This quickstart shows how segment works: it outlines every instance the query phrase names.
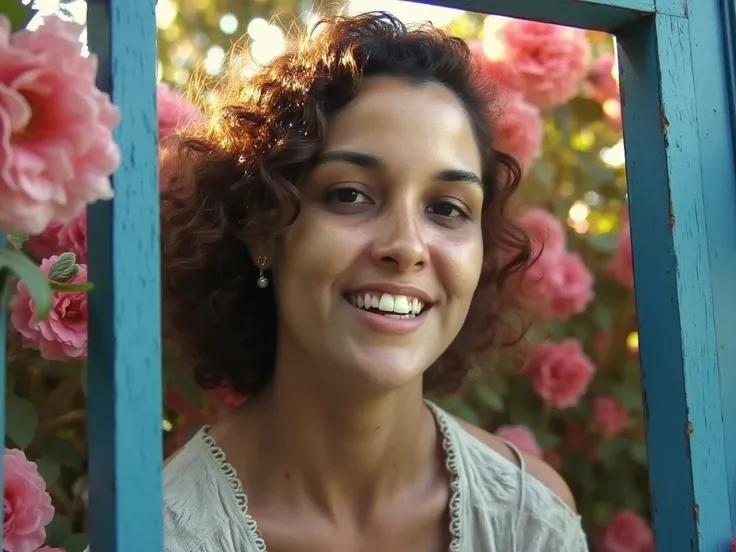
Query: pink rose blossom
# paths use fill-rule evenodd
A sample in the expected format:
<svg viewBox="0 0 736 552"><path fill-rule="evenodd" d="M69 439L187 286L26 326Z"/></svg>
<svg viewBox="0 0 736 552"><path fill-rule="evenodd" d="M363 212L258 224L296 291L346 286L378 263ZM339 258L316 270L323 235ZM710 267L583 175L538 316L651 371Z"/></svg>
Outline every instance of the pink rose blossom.
<svg viewBox="0 0 736 552"><path fill-rule="evenodd" d="M523 276L523 293L540 315L567 321L572 315L583 313L594 297L594 276L577 253L553 250L544 250Z"/></svg>
<svg viewBox="0 0 736 552"><path fill-rule="evenodd" d="M634 286L633 263L632 246L631 241L630 230L628 223L617 237L617 250L608 268L612 279L622 286L630 289Z"/></svg>
<svg viewBox="0 0 736 552"><path fill-rule="evenodd" d="M47 320L40 321L35 318L35 304L32 300L27 288L23 282L18 282L18 292L10 303L10 319L13 326L21 335L25 347L39 350L46 360L63 360L87 358L87 329L88 317L86 292L54 292L52 309ZM82 283L87 281L87 266L81 263L78 274L68 283ZM41 262L40 268L47 276L57 259L57 255Z"/></svg>
<svg viewBox="0 0 736 552"><path fill-rule="evenodd" d="M616 61L613 54L606 53L597 58L592 65L588 77L586 87L590 96L602 103L612 99L616 100L620 99L619 85L616 76L617 72Z"/></svg>
<svg viewBox="0 0 736 552"><path fill-rule="evenodd" d="M109 177L120 164L120 151L113 140L112 129L119 121L119 111L95 85L97 63L96 56L82 57L82 46L79 40L81 27L54 17L47 17L42 26L33 31L23 30L11 35L8 19L0 16L0 228L22 230L32 234L39 234L53 221L64 222L79 214L88 203L113 197Z"/></svg>
<svg viewBox="0 0 736 552"><path fill-rule="evenodd" d="M201 113L197 108L187 101L185 97L165 84L161 83L157 87L157 97L159 140L163 140L177 129L182 128L198 120L202 117Z"/></svg>
<svg viewBox="0 0 736 552"><path fill-rule="evenodd" d="M521 425L503 426L496 431L496 435L515 446L522 451L536 457L541 457L543 452L533 432L525 426Z"/></svg>
<svg viewBox="0 0 736 552"><path fill-rule="evenodd" d="M473 40L468 43L471 52L479 65L478 68L482 81L492 83L495 88L499 91L500 95L510 92L522 92L524 84L518 71L514 66L501 57L490 59L484 51L482 42L478 40Z"/></svg>
<svg viewBox="0 0 736 552"><path fill-rule="evenodd" d="M542 108L551 108L565 103L575 96L588 72L590 50L584 30L525 20L509 20L497 30L497 37L503 43L505 59L518 70L523 84L525 100Z"/></svg>
<svg viewBox="0 0 736 552"><path fill-rule="evenodd" d="M565 230L562 224L553 214L546 210L541 208L532 208L525 211L518 220L528 233L531 240L535 255L545 251L549 253L560 253L565 251L566 243L566 235Z"/></svg>
<svg viewBox="0 0 736 552"><path fill-rule="evenodd" d="M605 527L601 541L600 552L645 552L650 549L653 542L653 534L647 522L638 514L630 510L623 510L615 514Z"/></svg>
<svg viewBox="0 0 736 552"><path fill-rule="evenodd" d="M628 418L626 408L620 403L611 397L605 396L597 397L594 403L594 415L595 421L602 435L607 438L612 437L619 433L626 427Z"/></svg>
<svg viewBox="0 0 736 552"><path fill-rule="evenodd" d="M63 225L59 230L59 244L61 247L61 252L70 252L75 253L78 263L87 264L87 212L85 210L74 218Z"/></svg>
<svg viewBox="0 0 736 552"><path fill-rule="evenodd" d="M29 236L22 247L29 253L39 262L43 259L64 252L59 243L59 231L65 224L57 222L51 222L41 233Z"/></svg>
<svg viewBox="0 0 736 552"><path fill-rule="evenodd" d="M569 339L559 343L545 342L537 346L530 351L525 363L525 370L531 380L532 387L539 397L549 406L563 409L575 406L587 388L595 372L595 368L592 362L583 352L579 342L573 339Z"/></svg>
<svg viewBox="0 0 736 552"><path fill-rule="evenodd" d="M24 453L19 450L6 448L4 454L4 495L3 518L3 548L9 552L33 552L42 545L46 537L45 526L53 520L54 510L44 481L38 472L37 465L27 459Z"/></svg>
<svg viewBox="0 0 736 552"><path fill-rule="evenodd" d="M543 138L542 118L538 108L524 101L520 94L506 94L500 106L497 121L498 142L496 146L497 149L514 157L521 165L525 171L529 168L534 160L540 156Z"/></svg>

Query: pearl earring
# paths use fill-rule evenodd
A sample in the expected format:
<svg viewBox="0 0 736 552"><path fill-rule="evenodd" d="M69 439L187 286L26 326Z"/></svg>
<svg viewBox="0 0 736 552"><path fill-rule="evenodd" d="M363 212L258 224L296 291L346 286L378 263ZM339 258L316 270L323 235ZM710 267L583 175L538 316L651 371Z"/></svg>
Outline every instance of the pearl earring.
<svg viewBox="0 0 736 552"><path fill-rule="evenodd" d="M269 282L264 273L267 258L264 256L258 256L257 262L259 269L260 273L257 282L258 287L263 289L269 286Z"/></svg>

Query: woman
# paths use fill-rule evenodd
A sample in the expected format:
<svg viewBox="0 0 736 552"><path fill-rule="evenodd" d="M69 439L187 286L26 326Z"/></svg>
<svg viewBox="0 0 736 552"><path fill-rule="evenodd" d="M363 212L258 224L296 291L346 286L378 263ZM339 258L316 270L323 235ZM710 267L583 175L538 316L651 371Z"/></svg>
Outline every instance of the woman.
<svg viewBox="0 0 736 552"><path fill-rule="evenodd" d="M206 124L183 137L175 174L164 186L162 207L167 318L194 359L196 380L205 387L228 385L250 398L230 416L198 433L167 465L165 476L166 552L437 551L494 552L586 551L585 539L567 486L551 468L485 432L454 418L423 398L424 392L455 387L465 374L471 354L508 340L506 323L513 300L508 281L529 261L529 241L506 216L507 203L519 180L520 168L511 158L493 150L488 93L480 90L466 44L433 28L409 31L397 19L381 14L327 18L310 37L247 80L233 74L221 87Z"/></svg>

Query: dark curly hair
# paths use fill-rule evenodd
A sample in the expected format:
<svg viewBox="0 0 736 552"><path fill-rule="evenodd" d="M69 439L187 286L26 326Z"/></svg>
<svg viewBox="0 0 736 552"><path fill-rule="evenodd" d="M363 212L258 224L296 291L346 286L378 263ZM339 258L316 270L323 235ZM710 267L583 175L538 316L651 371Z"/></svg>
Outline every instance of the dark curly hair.
<svg viewBox="0 0 736 552"><path fill-rule="evenodd" d="M242 394L255 394L271 380L274 370L277 336L276 305L272 289L259 289L255 284L258 274L247 245L284 233L300 212L299 184L320 149L331 117L355 97L363 78L380 75L444 85L463 102L471 121L481 154L485 193L483 218L484 258L480 281L463 328L451 346L424 375L425 391L451 390L463 381L474 353L519 342L524 332L507 316L519 307L511 284L530 259L530 243L526 234L508 215L510 199L520 180L521 170L515 159L493 149L492 90L484 89L466 42L430 26L410 30L388 13L370 13L357 16L331 16L324 19L291 49L247 79L235 73L223 78L215 90L215 100L207 103L205 122L182 132L170 162L176 165L162 184L161 215L165 322L191 356L198 385L207 388L229 385Z"/></svg>

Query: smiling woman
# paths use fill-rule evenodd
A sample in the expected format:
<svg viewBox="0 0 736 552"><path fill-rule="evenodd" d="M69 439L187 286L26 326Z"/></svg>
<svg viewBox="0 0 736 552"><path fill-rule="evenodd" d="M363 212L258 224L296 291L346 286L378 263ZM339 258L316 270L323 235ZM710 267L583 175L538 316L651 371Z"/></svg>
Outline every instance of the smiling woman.
<svg viewBox="0 0 736 552"><path fill-rule="evenodd" d="M220 101L211 104L207 120L180 137L176 166L162 194L165 305L170 329L194 357L196 380L205 387L232 386L250 399L215 426L203 428L166 467L166 551L322 550L583 551L586 545L568 488L552 469L493 436L457 420L423 398L424 392L451 389L461 383L473 354L520 339L508 317L516 307L508 282L530 261L529 240L506 214L521 171L513 159L492 149L491 91L480 89L466 44L430 27L411 31L386 13L326 19L320 30L246 81L233 74L219 87Z"/></svg>

